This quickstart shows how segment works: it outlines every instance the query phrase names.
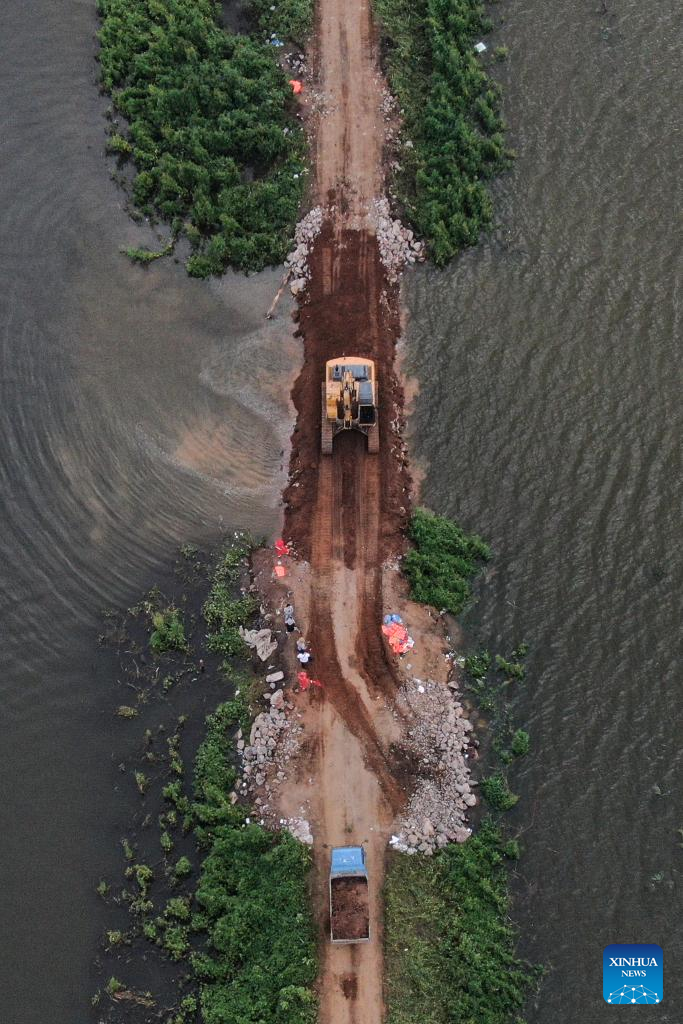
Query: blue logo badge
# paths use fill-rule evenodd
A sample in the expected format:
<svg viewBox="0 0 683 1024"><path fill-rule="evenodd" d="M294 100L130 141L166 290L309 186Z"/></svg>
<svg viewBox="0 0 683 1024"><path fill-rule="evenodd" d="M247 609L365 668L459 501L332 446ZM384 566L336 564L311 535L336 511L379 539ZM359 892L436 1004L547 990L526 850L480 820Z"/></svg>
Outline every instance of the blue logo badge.
<svg viewBox="0 0 683 1024"><path fill-rule="evenodd" d="M606 947L603 954L603 997L606 1002L612 1004L659 1004L663 998L663 955L661 947L655 944L613 944Z"/></svg>

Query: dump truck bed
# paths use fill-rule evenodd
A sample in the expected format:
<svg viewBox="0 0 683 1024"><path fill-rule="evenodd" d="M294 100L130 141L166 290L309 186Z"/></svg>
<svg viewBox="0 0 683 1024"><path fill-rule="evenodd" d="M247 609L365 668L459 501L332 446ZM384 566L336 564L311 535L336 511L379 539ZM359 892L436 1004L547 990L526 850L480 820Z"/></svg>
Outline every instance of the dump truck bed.
<svg viewBox="0 0 683 1024"><path fill-rule="evenodd" d="M370 935L368 877L363 847L339 847L332 850L330 877L330 922L331 942L336 943L356 943L369 941Z"/></svg>
<svg viewBox="0 0 683 1024"><path fill-rule="evenodd" d="M330 879L331 937L332 942L343 943L369 941L369 901L367 876L341 876Z"/></svg>

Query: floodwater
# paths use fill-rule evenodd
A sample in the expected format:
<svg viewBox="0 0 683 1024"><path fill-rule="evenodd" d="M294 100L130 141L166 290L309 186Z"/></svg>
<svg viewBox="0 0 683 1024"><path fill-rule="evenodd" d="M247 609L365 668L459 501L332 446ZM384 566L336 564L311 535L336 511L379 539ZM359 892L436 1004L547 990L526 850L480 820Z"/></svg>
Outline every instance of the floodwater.
<svg viewBox="0 0 683 1024"><path fill-rule="evenodd" d="M121 751L112 680L102 678L94 650L103 608L125 608L166 572L179 543L213 541L227 528L244 527L270 535L277 527L290 423L289 387L301 361L286 300L272 323L263 319L281 276L274 271L250 279L228 276L218 285L193 281L173 261L160 261L147 270L131 265L119 248L155 242L153 231L130 221L103 150L106 101L96 90L95 2L6 1L0 8L0 256L3 274L0 295L0 521L0 602L2 629L0 780L2 799L0 908L2 1024L77 1024L90 1018L91 963L106 924L106 910L93 891L100 877L121 877L120 845L129 809L112 792Z"/></svg>
<svg viewBox="0 0 683 1024"><path fill-rule="evenodd" d="M683 1017L683 982L678 971L683 808L677 666L683 565L679 541L681 410L675 349L680 303L674 289L678 244L673 194L677 182L675 97L680 81L677 5L593 0L585 5L512 0L494 9L511 59L498 67L518 162L497 190L498 231L444 274L421 270L408 281L408 363L421 385L410 427L424 471L424 498L493 541L497 559L469 625L481 640L502 646L523 637L533 644L527 690L517 710L533 736L534 751L515 780L524 800L511 818L527 845L515 887L525 953L551 966L529 1024L596 1024L606 1019L600 977L602 947L614 941L659 942L665 949L666 1001L639 1013L671 1023ZM2 664L0 971L3 1024L79 1024L89 1018L91 960L108 915L93 893L98 879L117 875L126 810L111 789L120 752L109 681L101 677L93 648L102 608L126 606L158 578L179 542L214 538L227 526L271 533L278 525L290 381L299 356L285 305L272 325L262 321L279 276L226 277L219 286L192 281L167 259L141 271L120 255L119 247L153 242L153 233L129 220L102 147L106 102L96 90L94 0L5 2L0 9L0 256L2 260L0 452Z"/></svg>
<svg viewBox="0 0 683 1024"><path fill-rule="evenodd" d="M550 967L529 1024L599 1024L617 1013L602 1002L602 949L612 942L656 942L664 948L665 1002L627 1013L657 1021L683 1021L681 902L683 886L683 707L680 700L682 552L681 544L680 255L680 10L674 2L594 1L588 4L511 0L492 11L505 19L491 43L508 45L511 57L498 68L512 144L519 154L513 172L497 186L497 231L443 274L421 268L407 283L407 364L421 388L410 423L413 448L423 466L423 500L490 539L496 552L493 568L469 623L475 639L504 649L523 637L532 643L528 683L516 711L531 733L534 751L513 780L523 800L509 819L527 848L514 886L525 954Z"/></svg>

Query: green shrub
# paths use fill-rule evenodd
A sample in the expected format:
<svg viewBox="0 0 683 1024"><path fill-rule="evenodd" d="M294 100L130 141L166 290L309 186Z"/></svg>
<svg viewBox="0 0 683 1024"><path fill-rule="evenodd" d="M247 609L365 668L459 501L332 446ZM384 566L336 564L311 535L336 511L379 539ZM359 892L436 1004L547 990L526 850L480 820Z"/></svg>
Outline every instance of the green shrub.
<svg viewBox="0 0 683 1024"><path fill-rule="evenodd" d="M506 659L500 655L496 655L496 667L497 671L505 674L515 679L520 680L524 678L525 674L525 666L519 662L513 662Z"/></svg>
<svg viewBox="0 0 683 1024"><path fill-rule="evenodd" d="M129 141L119 134L114 133L107 137L106 147L108 152L117 154L123 156L129 156L132 152L132 147Z"/></svg>
<svg viewBox="0 0 683 1024"><path fill-rule="evenodd" d="M464 666L465 670L473 679L480 680L485 677L490 667L492 659L491 654L487 651L483 651L479 653L465 657Z"/></svg>
<svg viewBox="0 0 683 1024"><path fill-rule="evenodd" d="M290 40L302 49L311 31L313 22L313 5L312 0L280 0L273 11L273 4L268 0L250 0L249 6L263 35L267 41L273 34L282 41Z"/></svg>
<svg viewBox="0 0 683 1024"><path fill-rule="evenodd" d="M403 113L403 141L412 144L404 147L394 184L410 223L427 242L432 259L440 266L452 259L462 247L475 244L481 230L492 223L492 204L486 181L509 166L513 154L504 146L504 126L499 113L499 89L488 77L472 47L492 27L479 0L374 0L374 7L381 25L389 83Z"/></svg>
<svg viewBox="0 0 683 1024"><path fill-rule="evenodd" d="M125 985L120 980L113 976L109 980L105 988L105 990L110 997L112 997L121 991L125 989Z"/></svg>
<svg viewBox="0 0 683 1024"><path fill-rule="evenodd" d="M511 746L511 751L514 757L522 757L528 754L530 747L530 738L529 733L521 729L517 729L512 737Z"/></svg>
<svg viewBox="0 0 683 1024"><path fill-rule="evenodd" d="M137 787L141 795L144 795L148 787L149 783L149 779L143 772L136 770L135 773L135 779Z"/></svg>
<svg viewBox="0 0 683 1024"><path fill-rule="evenodd" d="M168 900L163 914L167 918L171 917L184 922L189 921L191 915L189 898L185 897L175 897Z"/></svg>
<svg viewBox="0 0 683 1024"><path fill-rule="evenodd" d="M124 250L125 254L132 262L143 265L147 265L169 254L173 251L173 243L169 243L164 249L156 251L143 248L139 248L131 247Z"/></svg>
<svg viewBox="0 0 683 1024"><path fill-rule="evenodd" d="M154 877L152 868L144 864L138 864L133 867L133 873L139 888L142 895L146 896L150 885Z"/></svg>
<svg viewBox="0 0 683 1024"><path fill-rule="evenodd" d="M192 864L188 857L182 856L177 861L173 869L173 876L176 881L184 879L190 876L192 872Z"/></svg>
<svg viewBox="0 0 683 1024"><path fill-rule="evenodd" d="M188 930L186 927L178 925L170 925L164 929L162 944L173 960L180 960L186 955L189 949Z"/></svg>
<svg viewBox="0 0 683 1024"><path fill-rule="evenodd" d="M132 184L133 201L144 215L156 214L186 234L195 250L187 264L188 273L200 277L222 273L228 264L251 271L282 262L288 249L300 207L305 178L303 132L292 115L291 90L276 58L277 51L263 41L230 33L218 23L218 5L211 0L97 0L103 24L99 33L102 84L129 125L120 135L130 145L137 174ZM311 0L282 0L286 5L280 18L297 31L306 22L305 8ZM258 19L267 18L264 4Z"/></svg>
<svg viewBox="0 0 683 1024"><path fill-rule="evenodd" d="M507 780L500 770L487 778L482 780L481 785L482 794L491 807L500 811L506 811L515 806L519 799L519 797L511 792Z"/></svg>
<svg viewBox="0 0 683 1024"><path fill-rule="evenodd" d="M152 613L153 630L150 639L150 645L153 651L158 654L171 650L188 651L188 645L182 620L179 610L172 606Z"/></svg>
<svg viewBox="0 0 683 1024"><path fill-rule="evenodd" d="M515 839L510 839L503 845L502 850L505 857L511 860L519 860L521 854L521 850L519 841Z"/></svg>
<svg viewBox="0 0 683 1024"><path fill-rule="evenodd" d="M406 555L403 561L403 570L409 582L413 599L453 613L458 615L471 599L472 594L470 581L490 556L490 549L478 535L468 535L454 522L424 509L416 509L411 518L408 534L415 546Z"/></svg>
<svg viewBox="0 0 683 1024"><path fill-rule="evenodd" d="M538 971L517 958L514 950L516 934L509 920L508 874L504 864L500 831L487 822L463 844L449 845L432 859L395 854L390 857L385 886L385 952L387 1024L509 1024L518 1021L528 992L533 988Z"/></svg>
<svg viewBox="0 0 683 1024"><path fill-rule="evenodd" d="M316 999L311 988L317 972L315 938L306 880L311 861L310 851L285 832L278 836L252 825L242 828L220 826L210 851L204 862L196 899L209 920L207 951L192 960L201 984L201 1007L205 1024L250 1020L271 1024L314 1024L316 1017Z"/></svg>

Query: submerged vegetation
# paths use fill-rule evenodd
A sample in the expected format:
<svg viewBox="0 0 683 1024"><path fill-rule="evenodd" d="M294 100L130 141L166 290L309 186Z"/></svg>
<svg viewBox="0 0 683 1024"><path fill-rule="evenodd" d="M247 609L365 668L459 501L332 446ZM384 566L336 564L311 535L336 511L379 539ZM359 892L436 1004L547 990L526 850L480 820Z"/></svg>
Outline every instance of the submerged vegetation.
<svg viewBox="0 0 683 1024"><path fill-rule="evenodd" d="M136 170L132 186L134 203L143 214L170 222L173 237L184 233L195 250L187 263L188 273L200 277L221 273L228 265L251 271L282 261L288 249L301 202L306 171L304 135L292 115L291 89L271 47L263 41L271 5L254 5L261 38L231 34L218 23L219 5L210 0L97 0L102 20L99 55L103 87L112 97L114 108L127 122L109 137L108 148L123 160L131 158ZM287 0L281 27L297 38L311 26L311 0ZM130 250L131 258L148 262L159 254Z"/></svg>
<svg viewBox="0 0 683 1024"><path fill-rule="evenodd" d="M466 534L457 524L445 517L439 516L426 509L419 508L415 510L411 517L408 534L414 546L406 555L403 562L403 570L410 584L412 599L458 615L472 598L471 580L490 556L490 548L479 536Z"/></svg>
<svg viewBox="0 0 683 1024"><path fill-rule="evenodd" d="M395 854L390 859L385 886L387 1024L492 1024L521 1024L520 1013L530 990L535 984L540 971L517 958L514 950L516 933L509 920L508 871L504 858L518 856L516 845L504 842L500 830L487 820L465 844L447 846L432 859Z"/></svg>
<svg viewBox="0 0 683 1024"><path fill-rule="evenodd" d="M107 1024L122 1024L132 1003L154 1008L155 1018L171 1024L314 1024L318 1004L312 986L317 973L315 934L308 894L311 851L287 833L272 833L254 822L252 809L236 799L235 729L251 729L254 682L245 666L212 641L246 621L254 606L244 595L251 539L236 534L214 562L193 549L184 550L175 574L187 584L188 562L193 572L192 592L175 595L178 606L194 609L180 644L167 644L167 634L182 623L177 608L156 588L128 613L126 630L113 622L113 633L140 691L139 715L123 715L122 728L144 731L140 754L130 768L142 810L135 822L140 826L123 839L123 885L116 888L103 879L95 888L103 900L128 907L129 924L122 928L120 916L102 938L103 981L92 1002L105 1010ZM149 639L150 627L162 636L165 679L187 680L173 692L177 701L184 694L187 716L163 699L166 689L156 657L149 669L149 686L144 686L136 657ZM169 982L159 987L160 971L154 970L154 992L129 988L127 983L154 961L149 949L156 952ZM192 712L208 690L224 694L226 687L237 689L234 698L222 701L201 725ZM162 712L166 720L154 727L148 716ZM206 664L213 667L199 678L197 666ZM237 605L244 614L226 613ZM206 620L214 631L206 635Z"/></svg>
<svg viewBox="0 0 683 1024"><path fill-rule="evenodd" d="M372 0L381 24L389 83L401 109L403 120L403 145L394 186L408 219L428 244L431 257L439 267L451 260L462 247L476 243L481 230L492 223L492 201L485 181L509 166L512 155L503 142L504 126L499 113L499 88L487 75L473 45L493 27L479 0Z"/></svg>
<svg viewBox="0 0 683 1024"><path fill-rule="evenodd" d="M152 617L153 628L150 638L150 645L153 651L158 654L166 652L170 650L187 651L188 647L184 625L179 610L173 606L153 612Z"/></svg>
<svg viewBox="0 0 683 1024"><path fill-rule="evenodd" d="M211 631L208 640L209 650L228 657L246 653L246 649L239 632L240 627L245 625L258 607L258 601L251 595L236 597L234 593L242 571L244 560L249 551L250 541L245 536L233 546L229 547L219 560L214 570L210 592L203 608L203 614Z"/></svg>

